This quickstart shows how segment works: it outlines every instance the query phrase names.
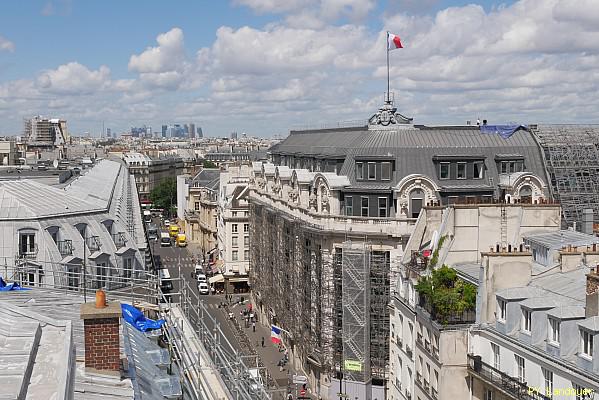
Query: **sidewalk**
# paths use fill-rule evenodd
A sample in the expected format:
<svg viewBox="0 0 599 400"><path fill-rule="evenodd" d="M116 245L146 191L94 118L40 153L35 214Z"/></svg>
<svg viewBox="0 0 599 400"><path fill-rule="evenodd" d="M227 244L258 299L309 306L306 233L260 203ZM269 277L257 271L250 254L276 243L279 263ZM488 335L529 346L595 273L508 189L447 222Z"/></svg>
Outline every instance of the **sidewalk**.
<svg viewBox="0 0 599 400"><path fill-rule="evenodd" d="M247 309L247 302L242 305L231 305L230 309L233 313L235 318L243 329L249 340L251 345L256 351L270 375L274 379L281 390L280 394L285 400L289 388L295 400L297 393L297 385L291 383L294 374L303 374L294 370L291 365L290 360L281 371L280 367L277 365L280 360L284 358L284 353L279 351L277 345L271 342L271 327L264 325L256 321L256 332L253 332L251 321L246 329L245 327L245 321L240 315L241 310ZM311 399L315 399L308 389L306 397ZM261 346L262 338L264 338L264 347Z"/></svg>

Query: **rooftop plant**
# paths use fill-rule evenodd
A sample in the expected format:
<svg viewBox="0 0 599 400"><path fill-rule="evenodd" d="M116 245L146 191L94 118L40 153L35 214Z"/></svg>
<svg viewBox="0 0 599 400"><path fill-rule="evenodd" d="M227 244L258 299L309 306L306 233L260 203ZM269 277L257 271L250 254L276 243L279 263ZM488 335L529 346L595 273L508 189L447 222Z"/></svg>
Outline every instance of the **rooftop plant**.
<svg viewBox="0 0 599 400"><path fill-rule="evenodd" d="M458 278L456 270L446 265L444 265L439 268L432 270L430 276L422 276L415 287L421 297L421 301L431 314L432 317L442 323L446 324L455 319L461 319L465 312L471 311L475 310L476 302L476 287L473 285Z"/></svg>

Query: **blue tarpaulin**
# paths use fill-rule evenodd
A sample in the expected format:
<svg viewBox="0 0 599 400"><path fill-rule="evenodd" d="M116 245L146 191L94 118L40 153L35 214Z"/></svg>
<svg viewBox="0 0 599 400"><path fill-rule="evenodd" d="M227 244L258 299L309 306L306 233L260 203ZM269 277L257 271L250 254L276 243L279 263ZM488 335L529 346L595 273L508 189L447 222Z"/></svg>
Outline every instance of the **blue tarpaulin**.
<svg viewBox="0 0 599 400"><path fill-rule="evenodd" d="M499 134L502 138L506 139L510 137L517 131L520 129L528 130L527 126L523 125L518 125L512 124L510 125L481 125L480 128L481 133L494 134Z"/></svg>
<svg viewBox="0 0 599 400"><path fill-rule="evenodd" d="M0 291L10 291L25 290L29 290L28 288L24 288L20 286L17 282L10 283L8 284L4 281L2 277L0 277Z"/></svg>
<svg viewBox="0 0 599 400"><path fill-rule="evenodd" d="M141 332L145 332L149 330L159 329L165 322L164 318L156 321L151 319L146 318L142 312L136 308L128 304L121 304L122 310L122 315L124 320Z"/></svg>

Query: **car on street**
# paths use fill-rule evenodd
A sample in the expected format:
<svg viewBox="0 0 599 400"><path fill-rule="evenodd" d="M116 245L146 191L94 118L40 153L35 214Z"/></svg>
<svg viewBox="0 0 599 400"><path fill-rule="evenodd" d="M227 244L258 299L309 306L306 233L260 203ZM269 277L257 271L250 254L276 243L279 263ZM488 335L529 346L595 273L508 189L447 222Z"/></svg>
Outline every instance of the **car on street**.
<svg viewBox="0 0 599 400"><path fill-rule="evenodd" d="M158 270L158 274L161 290L165 293L167 293L173 290L173 286L170 274L168 270L169 269L160 269Z"/></svg>
<svg viewBox="0 0 599 400"><path fill-rule="evenodd" d="M164 224L167 228L168 227L170 226L170 222L167 218L164 222Z"/></svg>
<svg viewBox="0 0 599 400"><path fill-rule="evenodd" d="M154 240L154 241L158 240L158 229L156 225L154 224L149 224L148 227L147 232L148 230L148 239L150 240Z"/></svg>
<svg viewBox="0 0 599 400"><path fill-rule="evenodd" d="M198 290L200 294L204 295L208 295L209 293L209 288L207 283L205 282L199 282L198 285Z"/></svg>
<svg viewBox="0 0 599 400"><path fill-rule="evenodd" d="M171 240L171 238L168 232L163 232L161 233L160 246L163 247L169 247L172 245Z"/></svg>
<svg viewBox="0 0 599 400"><path fill-rule="evenodd" d="M198 283L198 284L203 283L207 283L207 276L202 273L198 273L196 278Z"/></svg>
<svg viewBox="0 0 599 400"><path fill-rule="evenodd" d="M204 273L204 269L202 265L200 264L196 264L194 268L194 276L196 276L196 278L199 274L203 274Z"/></svg>

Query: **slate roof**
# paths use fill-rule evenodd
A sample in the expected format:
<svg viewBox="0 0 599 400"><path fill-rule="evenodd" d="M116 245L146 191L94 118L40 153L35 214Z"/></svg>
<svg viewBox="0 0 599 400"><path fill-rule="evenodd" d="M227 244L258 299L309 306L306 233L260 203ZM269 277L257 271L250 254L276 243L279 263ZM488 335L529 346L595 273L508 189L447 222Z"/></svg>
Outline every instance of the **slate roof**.
<svg viewBox="0 0 599 400"><path fill-rule="evenodd" d="M495 155L500 154L517 154L525 157L526 170L540 177L547 182L545 171L539 148L532 134L525 130L519 130L506 140L497 134L481 133L477 127L429 127L416 125L392 130L369 130L365 127L306 131L292 131L287 138L270 149L271 154L292 154L328 158L332 157L345 159L339 175L347 175L353 187L368 187L368 183L355 181L355 159L362 157L388 157L396 162L396 172L389 183L393 187L404 177L413 174L424 174L431 178L441 187L462 187L466 184L475 184L476 188L482 190L491 190L499 181L499 175L495 166ZM436 165L433 161L434 156L462 156L470 158L474 154L486 159L487 171L483 180L439 180L437 176Z"/></svg>
<svg viewBox="0 0 599 400"><path fill-rule="evenodd" d="M219 186L220 178L220 169L206 168L198 172L192 179L191 186L194 187L205 187L214 190L218 190Z"/></svg>

